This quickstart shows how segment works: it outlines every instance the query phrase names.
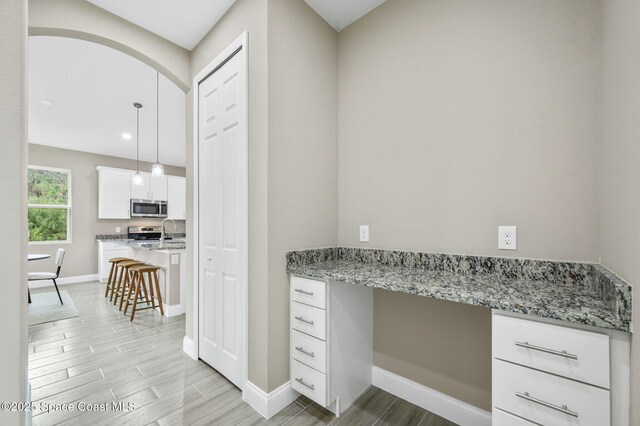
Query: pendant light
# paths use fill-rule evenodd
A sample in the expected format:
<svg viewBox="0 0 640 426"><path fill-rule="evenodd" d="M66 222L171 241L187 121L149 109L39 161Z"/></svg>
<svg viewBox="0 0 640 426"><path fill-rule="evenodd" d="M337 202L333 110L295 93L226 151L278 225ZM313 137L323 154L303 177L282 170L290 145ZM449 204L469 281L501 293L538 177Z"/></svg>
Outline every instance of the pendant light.
<svg viewBox="0 0 640 426"><path fill-rule="evenodd" d="M164 176L164 170L163 166L159 161L159 73L157 70L156 81L156 104L157 112L156 110L157 115L156 119L157 129L156 135L157 139L156 154L157 154L156 163L152 167L152 176Z"/></svg>
<svg viewBox="0 0 640 426"><path fill-rule="evenodd" d="M144 180L143 179L139 172L139 113L141 106L143 105L137 102L132 105L136 108L136 151L136 172L132 180L133 185L140 186L144 184Z"/></svg>

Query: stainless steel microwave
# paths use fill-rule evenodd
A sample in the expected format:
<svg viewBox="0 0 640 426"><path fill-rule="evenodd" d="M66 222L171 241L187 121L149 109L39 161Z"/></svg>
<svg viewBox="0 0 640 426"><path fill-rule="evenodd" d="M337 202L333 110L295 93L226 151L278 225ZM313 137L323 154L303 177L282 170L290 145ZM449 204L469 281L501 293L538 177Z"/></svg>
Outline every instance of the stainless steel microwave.
<svg viewBox="0 0 640 426"><path fill-rule="evenodd" d="M160 218L167 217L167 202L165 201L148 200L136 199L131 199L130 217L156 218Z"/></svg>

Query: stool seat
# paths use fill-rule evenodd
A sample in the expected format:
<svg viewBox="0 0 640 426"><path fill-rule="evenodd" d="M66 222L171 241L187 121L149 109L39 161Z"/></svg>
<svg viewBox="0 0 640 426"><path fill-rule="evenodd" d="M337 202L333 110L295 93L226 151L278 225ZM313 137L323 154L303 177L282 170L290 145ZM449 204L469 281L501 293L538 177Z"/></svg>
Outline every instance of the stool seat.
<svg viewBox="0 0 640 426"><path fill-rule="evenodd" d="M156 271L160 269L160 267L153 265L144 264L142 265L136 265L131 267L130 269L131 271L144 272L151 272Z"/></svg>
<svg viewBox="0 0 640 426"><path fill-rule="evenodd" d="M116 263L124 261L129 261L133 259L122 257L115 257L117 258L113 258L109 259L109 262L114 263Z"/></svg>

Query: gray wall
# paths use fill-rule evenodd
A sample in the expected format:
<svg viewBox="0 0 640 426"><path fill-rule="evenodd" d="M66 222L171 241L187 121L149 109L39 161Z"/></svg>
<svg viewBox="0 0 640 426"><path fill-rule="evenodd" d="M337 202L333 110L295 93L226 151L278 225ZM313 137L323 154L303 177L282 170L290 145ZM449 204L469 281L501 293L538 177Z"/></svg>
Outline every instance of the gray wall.
<svg viewBox="0 0 640 426"><path fill-rule="evenodd" d="M337 177L337 60L338 34L302 0L268 0L269 147L268 164L269 204L269 334L268 391L272 391L289 380L289 288L285 257L286 251L311 247L335 246L337 242Z"/></svg>
<svg viewBox="0 0 640 426"><path fill-rule="evenodd" d="M288 286L284 253L289 250L315 246L336 245L337 238L337 33L303 2L298 0L271 0L263 2L238 0L192 52L192 72L194 76L245 30L249 32L249 232L249 380L268 393L289 380L288 344ZM193 336L192 320L187 318L187 336ZM186 122L192 123L192 112ZM189 288L188 301L193 297Z"/></svg>
<svg viewBox="0 0 640 426"><path fill-rule="evenodd" d="M478 3L460 0L390 0L339 33L339 241L341 245L564 260L598 261L598 169L599 1L492 0ZM443 310L441 301L403 299L378 290L375 294L375 364L489 411L491 387L490 346L476 342L490 340L490 311L453 304ZM497 225L518 225L518 252L497 251ZM370 244L358 243L359 224L370 224ZM461 351L456 341L473 328L477 337ZM417 328L413 337L400 338L398 332L410 325ZM434 345L433 335L450 336ZM440 316L425 316L428 311L439 311ZM442 351L459 354L443 358Z"/></svg>
<svg viewBox="0 0 640 426"><path fill-rule="evenodd" d="M634 288L634 301L640 300L640 158L640 10L640 2L628 0L604 0L602 4L602 117L601 174L600 189L601 204L600 240L602 263L631 283ZM632 400L631 425L640 425L640 338L632 335L632 364L631 368ZM635 311L633 328L640 331L640 315Z"/></svg>
<svg viewBox="0 0 640 426"><path fill-rule="evenodd" d="M28 160L30 165L46 166L70 169L72 177L72 244L29 244L29 253L49 253L53 257L47 261L29 262L29 271L50 271L55 269L53 262L55 252L60 247L66 250L64 265L61 272L62 277L96 274L98 269L98 258L96 234L115 233L115 227L121 227L121 232L127 233L127 226L140 225L159 225L162 220L144 219L122 220L112 220L98 219L98 175L97 166L104 166L134 170L137 163L133 160L38 145L28 144ZM185 168L165 166L166 175L185 176ZM151 163L140 162L140 169L150 171ZM184 221L177 221L180 230L184 231Z"/></svg>
<svg viewBox="0 0 640 426"><path fill-rule="evenodd" d="M267 169L268 165L267 68L267 1L237 0L215 26L191 52L191 70L193 78L197 74L245 30L249 32L249 103L248 107L249 119L249 311L249 379L263 390L267 390L268 374L267 364L268 352L268 215L267 211L268 183ZM193 297L193 289L190 285L187 289L187 336L193 338L193 319L190 315ZM193 112L188 108L187 128L191 130L193 121ZM193 157L189 155L186 169L191 169ZM187 145L191 144L193 138L190 134L187 138Z"/></svg>
<svg viewBox="0 0 640 426"><path fill-rule="evenodd" d="M2 182L0 220L3 225L3 235L0 241L0 269L2 273L0 280L0 291L2 295L0 302L0 341L4 343L0 355L0 401L25 401L27 376L27 305L25 284L26 252L26 186L27 82L27 51L26 4L20 0L3 0L0 4L0 79L0 144L2 151L0 158L0 182ZM24 424L24 412L12 412L1 410L0 415L0 424L10 426Z"/></svg>

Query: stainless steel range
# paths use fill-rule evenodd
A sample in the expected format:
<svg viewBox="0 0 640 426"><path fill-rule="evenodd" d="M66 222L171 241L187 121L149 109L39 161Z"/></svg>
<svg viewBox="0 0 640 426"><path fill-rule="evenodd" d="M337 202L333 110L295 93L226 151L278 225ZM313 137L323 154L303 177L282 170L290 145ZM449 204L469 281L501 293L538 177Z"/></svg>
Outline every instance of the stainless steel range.
<svg viewBox="0 0 640 426"><path fill-rule="evenodd" d="M133 240L148 241L148 240L155 241L159 241L161 237L161 226L128 226L128 238ZM169 240L169 237L165 237L165 239Z"/></svg>

